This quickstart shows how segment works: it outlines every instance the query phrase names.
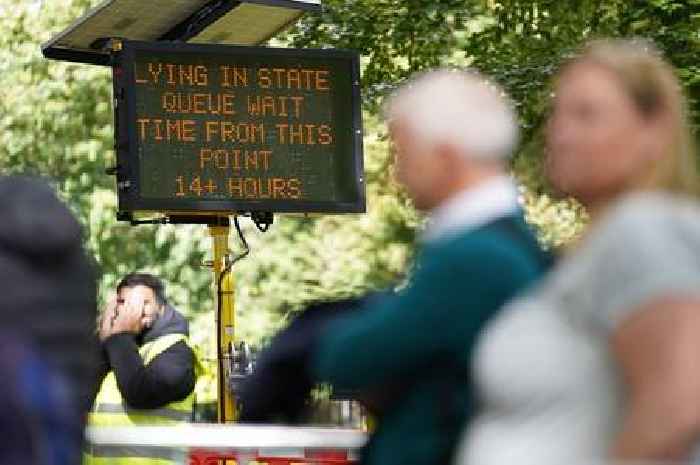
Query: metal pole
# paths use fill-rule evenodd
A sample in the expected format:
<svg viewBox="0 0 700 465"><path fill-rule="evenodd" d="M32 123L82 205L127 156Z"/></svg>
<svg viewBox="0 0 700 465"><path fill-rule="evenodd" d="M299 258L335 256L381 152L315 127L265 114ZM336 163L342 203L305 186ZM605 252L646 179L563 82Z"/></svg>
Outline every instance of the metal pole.
<svg viewBox="0 0 700 465"><path fill-rule="evenodd" d="M230 226L208 226L212 238L213 252L213 262L215 293L215 300L217 304L216 324L217 328L217 347L218 419L219 423L233 422L236 418L236 414L234 397L229 385L232 373L233 362L232 357L232 349L234 345L235 314L234 307L234 283L229 264L230 257L229 238Z"/></svg>

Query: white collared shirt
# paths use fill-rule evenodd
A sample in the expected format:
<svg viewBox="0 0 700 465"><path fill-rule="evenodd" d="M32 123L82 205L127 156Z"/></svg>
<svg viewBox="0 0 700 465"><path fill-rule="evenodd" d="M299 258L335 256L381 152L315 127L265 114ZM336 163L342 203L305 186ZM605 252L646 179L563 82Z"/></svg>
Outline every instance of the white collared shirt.
<svg viewBox="0 0 700 465"><path fill-rule="evenodd" d="M510 176L502 175L484 182L473 188L466 189L454 195L431 211L421 239L425 242L433 242L461 232L479 227L498 218L512 214L519 209L517 186Z"/></svg>

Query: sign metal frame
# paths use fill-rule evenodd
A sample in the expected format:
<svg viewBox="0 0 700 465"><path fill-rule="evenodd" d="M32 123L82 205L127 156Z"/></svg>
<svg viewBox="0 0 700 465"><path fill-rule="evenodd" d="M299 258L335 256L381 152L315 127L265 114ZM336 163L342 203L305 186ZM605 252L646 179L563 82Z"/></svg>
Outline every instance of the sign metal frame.
<svg viewBox="0 0 700 465"><path fill-rule="evenodd" d="M246 212L298 213L364 213L366 209L366 200L363 155L363 136L361 107L359 55L355 52L336 49L300 49L160 42L149 42L121 40L114 55L113 73L115 124L115 146L117 154L117 186L120 214L142 212L164 212L226 214ZM179 52L217 55L230 54L240 56L269 57L329 58L347 60L350 65L352 74L351 104L353 173L347 174L353 177L357 197L351 202L257 199L157 199L142 198L140 194L140 166L137 146L136 103L133 88L135 84L134 67L127 64L134 62L136 51L175 53Z"/></svg>

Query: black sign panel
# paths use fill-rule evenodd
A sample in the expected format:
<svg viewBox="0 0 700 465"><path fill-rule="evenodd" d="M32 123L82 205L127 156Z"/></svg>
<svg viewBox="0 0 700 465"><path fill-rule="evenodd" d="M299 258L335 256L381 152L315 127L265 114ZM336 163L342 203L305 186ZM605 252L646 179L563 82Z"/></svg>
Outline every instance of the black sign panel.
<svg viewBox="0 0 700 465"><path fill-rule="evenodd" d="M357 53L335 50L304 50L124 41L114 65L115 107L120 211L231 212L260 211L279 212L361 212L365 210L358 58Z"/></svg>

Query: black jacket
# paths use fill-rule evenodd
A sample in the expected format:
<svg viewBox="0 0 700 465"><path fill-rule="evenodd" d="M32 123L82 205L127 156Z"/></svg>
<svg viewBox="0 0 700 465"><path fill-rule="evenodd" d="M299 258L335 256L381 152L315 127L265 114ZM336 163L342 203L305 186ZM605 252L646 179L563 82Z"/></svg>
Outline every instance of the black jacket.
<svg viewBox="0 0 700 465"><path fill-rule="evenodd" d="M309 394L314 382L308 370L308 361L318 337L329 323L350 313L355 312L380 293L376 293L364 297L315 303L307 308L292 321L289 327L279 332L259 357L254 371L241 386L239 394L240 412L239 421L243 423L296 423L304 420ZM342 393L336 393L340 397L347 397Z"/></svg>
<svg viewBox="0 0 700 465"><path fill-rule="evenodd" d="M70 211L57 197L47 184L39 180L22 177L2 177L0 181L0 323L3 332L35 349L37 358L62 380L53 384L46 374L35 368L17 372L34 376L22 395L15 398L3 387L14 380L20 386L23 379L3 370L0 374L5 378L2 391L5 405L14 403L20 407L12 411L5 409L2 429L3 435L3 463L10 463L8 449L13 448L23 454L25 463L33 462L30 451L45 446L44 438L56 444L73 457L65 463L79 463L85 413L80 403L89 392L99 353L94 330L96 314L96 276L94 263L83 250L81 227ZM41 394L48 399L62 398L58 403L31 402L36 392L31 389L49 390ZM43 409L67 420L61 423L52 418L51 423L44 422L38 412ZM29 442L24 444L20 438L25 425ZM7 348L12 342L3 340L3 346Z"/></svg>
<svg viewBox="0 0 700 465"><path fill-rule="evenodd" d="M103 352L102 364L98 374L99 385L109 371L114 371L119 389L126 404L133 408L142 409L160 408L172 402L184 399L193 391L195 383L195 356L190 347L184 342L178 342L156 357L146 367L138 351L142 345L164 335L173 334L189 335L188 324L184 317L168 304L162 316L157 319L152 327L138 336L128 333L121 333L110 336L103 343ZM95 401L93 395L91 402Z"/></svg>
<svg viewBox="0 0 700 465"><path fill-rule="evenodd" d="M66 375L74 390L84 389L97 360L97 345L93 337L96 314L96 275L93 263L83 251L81 227L68 209L57 198L49 186L40 181L21 177L0 177L0 305L0 319L3 329L20 333L36 343L50 364Z"/></svg>

